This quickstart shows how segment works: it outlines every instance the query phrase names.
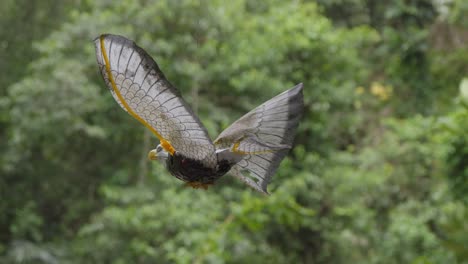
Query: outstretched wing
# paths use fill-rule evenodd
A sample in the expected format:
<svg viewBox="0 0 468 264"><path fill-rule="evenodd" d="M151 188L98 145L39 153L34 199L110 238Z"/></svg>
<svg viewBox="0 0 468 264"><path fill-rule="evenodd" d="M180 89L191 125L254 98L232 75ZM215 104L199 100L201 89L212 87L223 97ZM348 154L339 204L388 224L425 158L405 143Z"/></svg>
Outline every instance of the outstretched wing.
<svg viewBox="0 0 468 264"><path fill-rule="evenodd" d="M113 35L102 35L94 40L95 44L97 60L101 73L114 98L122 108L149 129L157 136L165 150L172 154L176 151L190 158L202 161L205 165L214 166L216 162L215 147L209 138L206 130L187 104L180 95L179 91L169 83L154 60L141 48L132 41L121 36Z"/></svg>
<svg viewBox="0 0 468 264"><path fill-rule="evenodd" d="M294 87L282 93L259 106L248 113L232 124L220 134L214 142L218 149L230 148L231 153L236 153L244 156L237 164L232 167L230 173L260 192L267 193L267 185L284 157L285 157L292 145L296 129L303 112L303 97L302 93L303 85L299 84Z"/></svg>

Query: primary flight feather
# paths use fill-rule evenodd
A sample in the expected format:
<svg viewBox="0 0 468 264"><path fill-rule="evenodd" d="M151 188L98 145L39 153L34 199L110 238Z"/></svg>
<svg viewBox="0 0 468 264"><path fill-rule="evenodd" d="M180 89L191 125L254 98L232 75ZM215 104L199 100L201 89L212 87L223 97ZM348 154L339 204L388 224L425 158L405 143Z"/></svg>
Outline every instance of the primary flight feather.
<svg viewBox="0 0 468 264"><path fill-rule="evenodd" d="M196 188L205 188L227 173L238 178L259 192L267 193L267 185L281 162L292 146L296 129L303 111L302 83L273 98L254 109L236 121L221 133L215 141L211 141L205 128L175 87L168 81L154 60L141 48L132 41L124 37L116 35L105 34L95 39L96 57L102 77L114 98L122 108L154 133L161 143L148 153L148 158L162 161L172 175Z"/></svg>

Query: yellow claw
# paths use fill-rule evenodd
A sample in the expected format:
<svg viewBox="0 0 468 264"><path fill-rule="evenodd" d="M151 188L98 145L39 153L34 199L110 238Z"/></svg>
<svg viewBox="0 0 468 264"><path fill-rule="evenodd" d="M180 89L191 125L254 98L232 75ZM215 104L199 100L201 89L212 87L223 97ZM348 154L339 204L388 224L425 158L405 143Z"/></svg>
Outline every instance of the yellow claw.
<svg viewBox="0 0 468 264"><path fill-rule="evenodd" d="M207 190L209 186L213 185L213 183L209 183L193 182L188 182L187 181L186 186L189 186L195 189L202 189Z"/></svg>

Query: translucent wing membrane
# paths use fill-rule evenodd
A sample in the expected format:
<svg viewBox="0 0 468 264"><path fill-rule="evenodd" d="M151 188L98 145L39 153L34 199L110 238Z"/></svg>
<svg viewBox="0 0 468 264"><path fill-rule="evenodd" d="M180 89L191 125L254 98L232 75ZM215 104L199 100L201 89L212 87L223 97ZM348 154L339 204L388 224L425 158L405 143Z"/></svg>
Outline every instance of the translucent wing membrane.
<svg viewBox="0 0 468 264"><path fill-rule="evenodd" d="M230 173L258 191L267 193L267 185L284 157L285 157L292 145L296 129L303 112L303 105L302 84L299 84L264 103L251 111L242 117L222 132L215 141L215 145L220 149L225 148L231 148L232 152L244 155L241 161L232 167Z"/></svg>
<svg viewBox="0 0 468 264"><path fill-rule="evenodd" d="M172 154L176 151L190 158L202 161L206 166L216 166L216 158L214 146L209 138L206 130L177 91L166 79L156 63L146 52L132 41L121 36L111 35L103 35L95 40L95 44L97 60L102 75L111 93L120 106L154 133L159 139L166 150Z"/></svg>

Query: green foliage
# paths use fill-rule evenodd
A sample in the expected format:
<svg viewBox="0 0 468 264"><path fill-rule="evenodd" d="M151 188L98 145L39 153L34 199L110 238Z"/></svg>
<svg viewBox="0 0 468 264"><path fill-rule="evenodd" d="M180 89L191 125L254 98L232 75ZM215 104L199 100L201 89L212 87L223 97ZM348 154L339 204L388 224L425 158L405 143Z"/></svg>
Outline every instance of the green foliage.
<svg viewBox="0 0 468 264"><path fill-rule="evenodd" d="M466 1L460 0L455 0L450 3L452 5L451 9L451 13L450 11L448 17L449 22L455 25L459 25L463 27L468 27L468 23L466 19L462 19L467 15L468 11L468 5Z"/></svg>
<svg viewBox="0 0 468 264"><path fill-rule="evenodd" d="M0 6L9 12L1 17L0 48L6 59L1 61L0 114L0 262L11 263L395 263L468 263L467 199L468 183L468 107L466 30L463 18L465 3L457 0L446 6L427 0L389 2L353 0L317 1L272 1L256 2L242 0L224 1L112 1L54 1L32 4L27 1L4 1ZM207 191L186 188L159 165L146 162L146 153L158 143L134 120L116 105L98 74L92 40L100 34L107 32L126 36L134 40L154 57L166 75L199 114L212 137L253 107L299 82L304 82L306 109L296 140L296 146L282 163L269 188L272 196L260 196L227 175ZM441 23L450 29L453 44L437 45ZM26 16L28 28L19 22Z"/></svg>
<svg viewBox="0 0 468 264"><path fill-rule="evenodd" d="M468 189L468 167L465 165L468 158L468 98L467 94L468 86L468 79L464 78L460 84L460 94L458 98L457 107L454 111L447 115L440 118L437 126L439 131L438 139L443 146L445 146L445 158L447 165L447 172L448 177L454 197L468 204L468 200L466 196Z"/></svg>

